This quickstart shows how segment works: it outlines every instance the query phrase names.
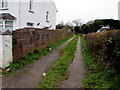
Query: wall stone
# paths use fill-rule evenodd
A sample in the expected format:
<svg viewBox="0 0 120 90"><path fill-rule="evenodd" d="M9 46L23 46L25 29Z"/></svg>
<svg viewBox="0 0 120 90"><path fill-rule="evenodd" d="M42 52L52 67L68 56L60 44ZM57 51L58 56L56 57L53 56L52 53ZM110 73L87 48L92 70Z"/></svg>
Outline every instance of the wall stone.
<svg viewBox="0 0 120 90"><path fill-rule="evenodd" d="M31 28L25 28L23 29L17 30L13 32L13 58L14 62L21 60L22 57L26 55L30 52L34 51L36 48L43 49L55 42L59 40L63 39L71 35L72 35L72 33L65 29L61 30L47 30L43 29Z"/></svg>

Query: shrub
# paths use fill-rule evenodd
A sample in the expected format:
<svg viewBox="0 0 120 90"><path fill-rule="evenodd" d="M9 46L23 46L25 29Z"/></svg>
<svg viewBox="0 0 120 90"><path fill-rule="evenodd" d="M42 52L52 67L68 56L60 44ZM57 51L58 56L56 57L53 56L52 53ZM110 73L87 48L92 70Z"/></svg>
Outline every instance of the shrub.
<svg viewBox="0 0 120 90"><path fill-rule="evenodd" d="M84 88L120 88L120 83L119 85L120 81L120 75L115 73L113 69L105 68L105 65L107 65L107 63L104 63L104 61L100 63L98 59L93 58L89 52L89 51L86 45L86 39L85 41L82 37L81 39L82 45L82 50L84 61L86 65L86 67L89 71L89 72L86 77L83 81L84 85Z"/></svg>
<svg viewBox="0 0 120 90"><path fill-rule="evenodd" d="M87 46L90 51L94 56L96 58L97 62L102 62L104 64L105 62L105 67L111 68L109 67L112 66L112 68L113 68L118 71L120 71L120 31L118 30L114 30L116 31L108 31L100 33L95 33L87 34L86 37L87 42Z"/></svg>

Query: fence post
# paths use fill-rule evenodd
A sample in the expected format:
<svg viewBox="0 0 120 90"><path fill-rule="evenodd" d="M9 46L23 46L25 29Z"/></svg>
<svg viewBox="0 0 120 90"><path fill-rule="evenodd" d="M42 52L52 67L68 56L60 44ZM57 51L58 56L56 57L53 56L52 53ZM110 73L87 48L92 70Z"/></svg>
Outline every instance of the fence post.
<svg viewBox="0 0 120 90"><path fill-rule="evenodd" d="M0 68L4 69L8 67L13 60L12 53L12 32L8 30L4 32L0 32Z"/></svg>

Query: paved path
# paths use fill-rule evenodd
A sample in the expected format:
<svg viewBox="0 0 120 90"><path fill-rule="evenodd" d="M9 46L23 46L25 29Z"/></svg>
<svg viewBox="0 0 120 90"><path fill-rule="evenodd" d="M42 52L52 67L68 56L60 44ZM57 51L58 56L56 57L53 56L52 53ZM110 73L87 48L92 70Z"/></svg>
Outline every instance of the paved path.
<svg viewBox="0 0 120 90"><path fill-rule="evenodd" d="M21 69L17 71L14 75L10 77L5 77L4 75L3 80L3 89L4 87L11 88L35 88L37 84L38 84L42 77L44 72L46 72L54 63L60 56L60 52L62 48L70 42L73 38L72 38L65 43L60 46L46 55L41 58L36 62L32 64L28 65Z"/></svg>
<svg viewBox="0 0 120 90"><path fill-rule="evenodd" d="M61 83L60 89L61 88L82 88L83 86L82 80L84 79L86 72L85 68L84 67L84 63L82 57L81 49L81 45L80 38L79 38L76 51L75 53L75 57L73 62L69 68L68 71L69 69L69 76L68 80L66 80L62 82Z"/></svg>

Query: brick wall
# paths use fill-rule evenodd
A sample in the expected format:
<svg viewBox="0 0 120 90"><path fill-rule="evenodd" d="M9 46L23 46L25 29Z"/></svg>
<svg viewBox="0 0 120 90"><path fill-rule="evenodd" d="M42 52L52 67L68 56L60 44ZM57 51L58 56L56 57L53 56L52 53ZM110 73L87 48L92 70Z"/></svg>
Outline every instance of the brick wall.
<svg viewBox="0 0 120 90"><path fill-rule="evenodd" d="M70 31L69 33L68 30L64 29L65 30L46 30L34 28L25 28L23 29L17 30L13 32L13 57L14 61L17 61L21 59L21 57L22 57L29 53L30 52L34 51L36 48L43 49L50 45L51 44L57 41L65 38L71 35Z"/></svg>

